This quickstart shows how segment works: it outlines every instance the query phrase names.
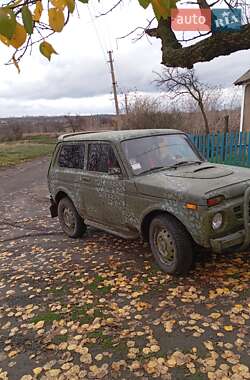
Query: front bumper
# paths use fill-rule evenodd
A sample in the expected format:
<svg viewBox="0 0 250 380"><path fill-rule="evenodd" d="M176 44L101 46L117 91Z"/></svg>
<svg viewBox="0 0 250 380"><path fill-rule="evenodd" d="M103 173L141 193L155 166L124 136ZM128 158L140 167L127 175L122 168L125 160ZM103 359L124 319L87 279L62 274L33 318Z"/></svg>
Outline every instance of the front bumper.
<svg viewBox="0 0 250 380"><path fill-rule="evenodd" d="M244 195L243 208L244 229L228 235L218 238L210 240L211 248L216 252L220 253L225 250L230 248L237 247L237 249L242 250L246 249L250 244L250 233L249 214L250 208L249 210L250 204L250 186L245 191Z"/></svg>

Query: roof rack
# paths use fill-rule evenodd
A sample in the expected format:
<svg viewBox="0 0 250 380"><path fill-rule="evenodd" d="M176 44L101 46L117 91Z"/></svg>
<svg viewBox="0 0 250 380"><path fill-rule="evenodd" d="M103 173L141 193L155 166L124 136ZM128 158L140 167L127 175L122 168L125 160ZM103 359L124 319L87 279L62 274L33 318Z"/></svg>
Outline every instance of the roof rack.
<svg viewBox="0 0 250 380"><path fill-rule="evenodd" d="M68 133L61 135L58 137L58 141L61 141L68 137L74 136L77 135L79 135L93 133L106 132L107 132L111 130L102 130L98 131L88 131L76 132Z"/></svg>

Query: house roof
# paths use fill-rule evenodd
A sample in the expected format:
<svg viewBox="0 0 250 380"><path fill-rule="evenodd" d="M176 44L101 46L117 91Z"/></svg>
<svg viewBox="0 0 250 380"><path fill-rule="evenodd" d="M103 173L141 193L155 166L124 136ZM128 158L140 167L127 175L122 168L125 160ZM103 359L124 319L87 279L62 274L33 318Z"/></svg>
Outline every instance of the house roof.
<svg viewBox="0 0 250 380"><path fill-rule="evenodd" d="M240 85L245 84L249 82L250 82L250 70L249 70L245 73L238 79L234 82L234 85Z"/></svg>

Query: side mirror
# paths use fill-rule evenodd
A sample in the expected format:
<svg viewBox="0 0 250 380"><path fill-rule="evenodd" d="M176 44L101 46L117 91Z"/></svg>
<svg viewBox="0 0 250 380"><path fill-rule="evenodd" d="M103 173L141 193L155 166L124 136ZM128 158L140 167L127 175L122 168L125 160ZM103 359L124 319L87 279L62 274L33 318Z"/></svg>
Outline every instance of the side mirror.
<svg viewBox="0 0 250 380"><path fill-rule="evenodd" d="M120 168L118 167L111 167L113 168L109 168L108 173L109 175L116 176L121 176L122 173Z"/></svg>

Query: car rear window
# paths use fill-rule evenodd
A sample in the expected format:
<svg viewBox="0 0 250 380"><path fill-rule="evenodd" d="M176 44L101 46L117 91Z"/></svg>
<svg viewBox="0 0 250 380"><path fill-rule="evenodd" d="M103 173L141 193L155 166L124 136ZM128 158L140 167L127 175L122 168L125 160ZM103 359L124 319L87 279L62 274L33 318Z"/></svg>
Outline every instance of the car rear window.
<svg viewBox="0 0 250 380"><path fill-rule="evenodd" d="M60 151L59 156L58 162L59 166L64 168L83 169L84 167L84 156L85 148L84 144L66 144L68 145L63 145Z"/></svg>
<svg viewBox="0 0 250 380"><path fill-rule="evenodd" d="M91 143L90 145L89 143L88 154L88 162L87 167L89 171L105 172L106 174L111 168L115 168L119 167L119 165L112 147L110 144L106 143Z"/></svg>

